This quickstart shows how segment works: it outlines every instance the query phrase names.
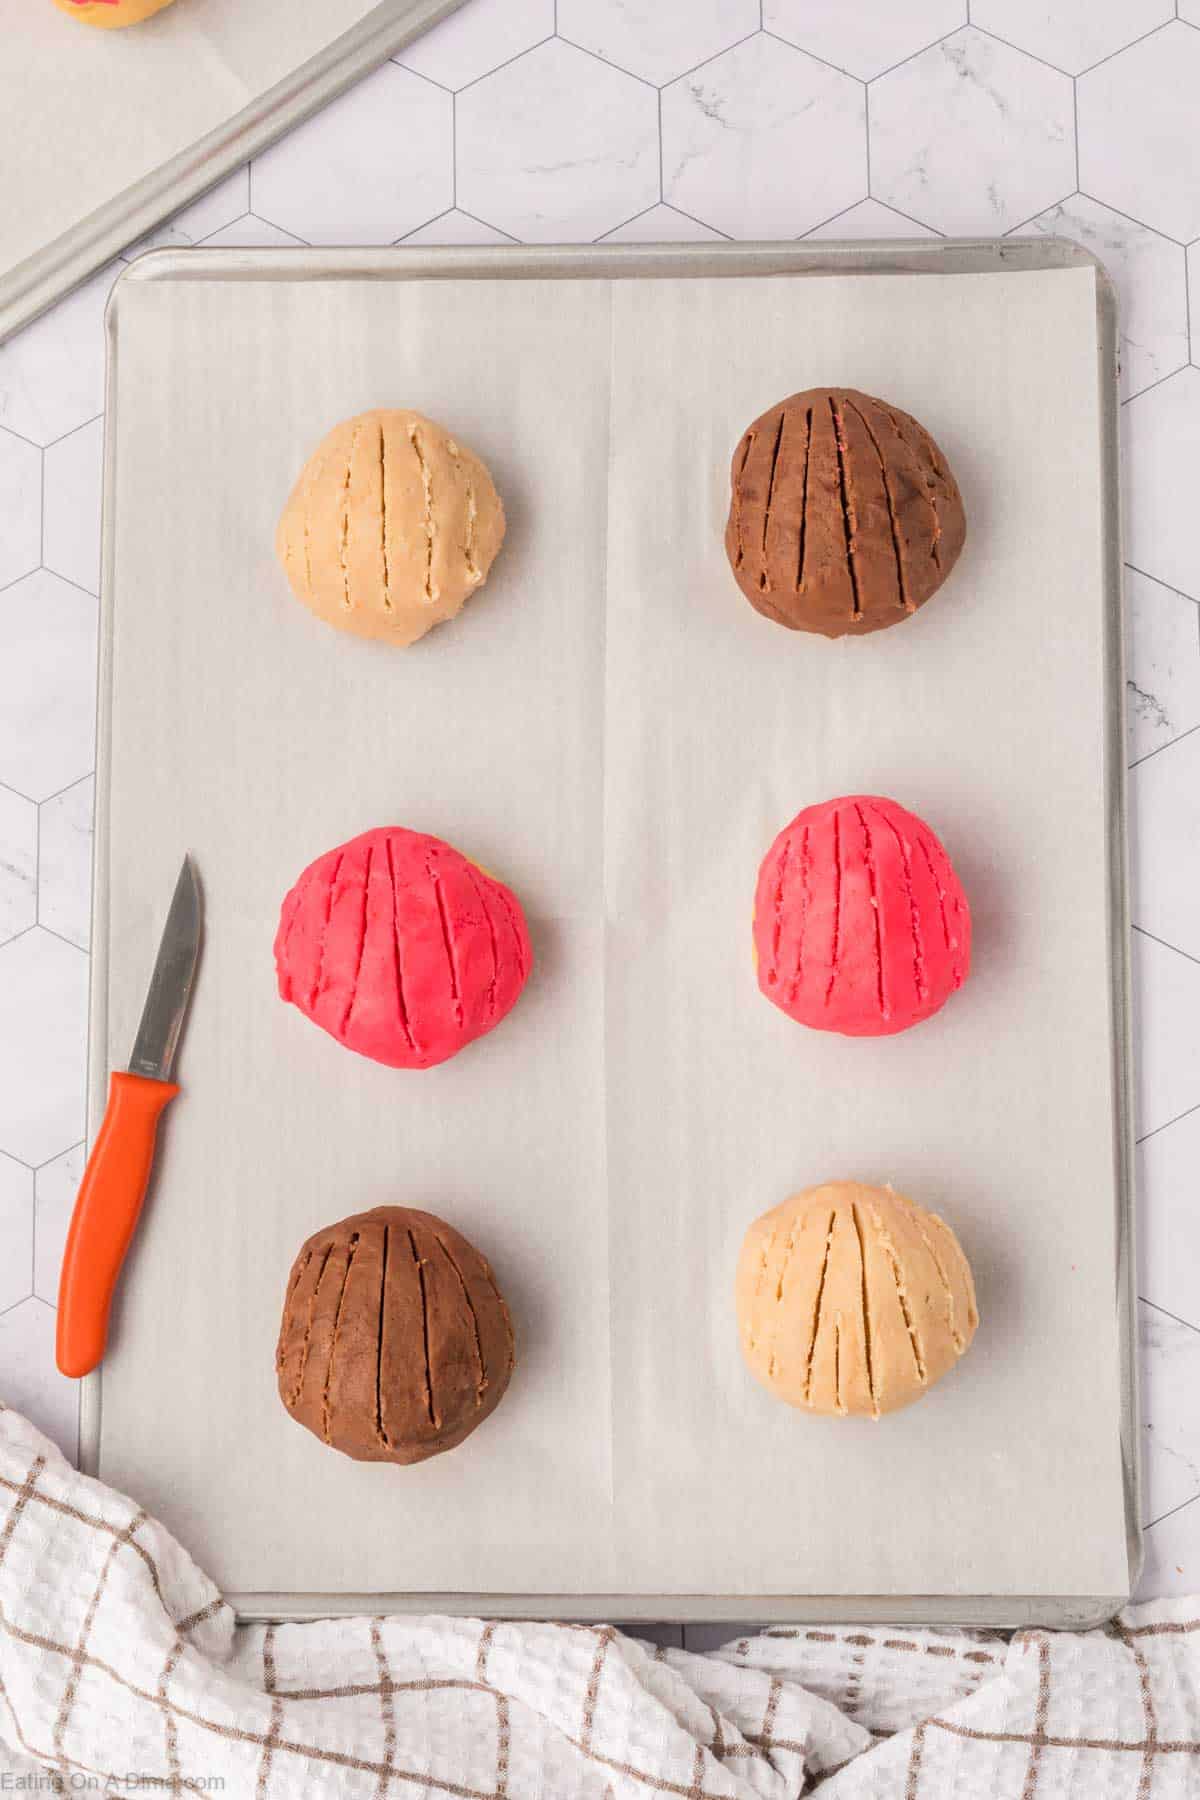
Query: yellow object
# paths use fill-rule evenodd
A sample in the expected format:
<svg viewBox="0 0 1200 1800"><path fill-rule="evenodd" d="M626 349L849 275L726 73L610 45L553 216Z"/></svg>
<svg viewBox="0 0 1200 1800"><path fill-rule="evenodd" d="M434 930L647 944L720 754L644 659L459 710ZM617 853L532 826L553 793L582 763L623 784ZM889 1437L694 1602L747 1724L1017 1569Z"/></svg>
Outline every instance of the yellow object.
<svg viewBox="0 0 1200 1800"><path fill-rule="evenodd" d="M82 22L106 29L115 29L139 23L171 4L171 0L53 0L59 9Z"/></svg>
<svg viewBox="0 0 1200 1800"><path fill-rule="evenodd" d="M894 1190L842 1181L798 1193L754 1222L746 1234L736 1275L736 1304L742 1352L752 1373L773 1395L793 1406L823 1414L879 1416L915 1401L955 1365L975 1337L978 1315L971 1271L954 1233L944 1221Z"/></svg>

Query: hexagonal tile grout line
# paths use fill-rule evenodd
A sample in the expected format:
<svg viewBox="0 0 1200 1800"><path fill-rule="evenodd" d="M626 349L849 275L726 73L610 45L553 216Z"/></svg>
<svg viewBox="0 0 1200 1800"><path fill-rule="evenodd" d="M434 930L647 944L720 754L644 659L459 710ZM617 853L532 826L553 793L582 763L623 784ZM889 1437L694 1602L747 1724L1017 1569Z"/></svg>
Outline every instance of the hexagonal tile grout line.
<svg viewBox="0 0 1200 1800"><path fill-rule="evenodd" d="M388 61L403 69L407 73L415 76L445 93L452 95L457 91L424 72L413 68L403 61L403 51L389 57Z"/></svg>
<svg viewBox="0 0 1200 1800"><path fill-rule="evenodd" d="M34 824L34 895L35 909L34 926L40 924L41 889L42 814L41 810L43 802L39 802L35 807Z"/></svg>
<svg viewBox="0 0 1200 1800"><path fill-rule="evenodd" d="M11 783L0 782L0 788L38 808L60 797L85 781L92 779L95 774L94 768L76 777L62 787L38 800L13 787ZM87 590L77 590L83 592Z"/></svg>
<svg viewBox="0 0 1200 1800"><path fill-rule="evenodd" d="M1078 77L1072 75L1073 146L1075 169L1075 180L1076 192L1079 188L1080 176L1079 131L1078 110Z"/></svg>
<svg viewBox="0 0 1200 1800"><path fill-rule="evenodd" d="M64 944L86 959L90 959L90 952L55 929L36 919L33 923L23 928L4 941L4 948L19 941L34 931L40 931ZM13 1152L3 1148L0 1153L12 1156ZM41 1165L26 1165L28 1167L40 1167ZM37 902L40 906L40 893ZM16 1160L24 1161L17 1156Z"/></svg>
<svg viewBox="0 0 1200 1800"><path fill-rule="evenodd" d="M663 161L663 145L661 97L665 89L682 81L760 35L808 57L811 61L834 70L864 88L865 132L865 149L867 165L867 198L878 198L873 191L871 168L871 141L870 90L874 83L893 73L918 57L946 42L968 28L984 38L989 38L1011 50L1016 54L1044 67L1072 82L1073 137L1072 148L1076 169L1076 187L1051 205L1062 205L1077 195L1098 205L1107 207L1110 211L1147 231L1152 231L1167 241L1186 248L1182 241L1161 230L1097 197L1079 185L1078 94L1077 84L1079 76L1073 75L1047 59L1028 49L973 21L968 6L966 23L918 48L888 67L865 79L854 74L841 65L825 57L815 55L812 51L762 24L757 30L746 34L664 82L656 83L628 68L623 64L600 54L564 35L557 28L551 33L465 83L459 88L453 89L420 72L408 69L395 58L390 59L411 74L451 96L452 110L452 208L444 209L423 225L419 225L391 242L398 244L449 211L457 208L457 97L551 42L558 41L603 66L620 73L644 87L653 87L659 96L659 110L658 133L660 204L672 204L665 201L665 177ZM1085 74L1102 66L1135 45L1161 32L1170 21L1166 21L1097 60L1079 74ZM885 201L881 203L924 229L938 231L938 235L946 235L935 226ZM254 172L251 164L248 181L248 190L251 203L249 212L240 217L253 216L268 224L275 224L267 215L254 210L253 191L249 183ZM719 228L677 206L671 206L673 210L708 229L718 230ZM515 242L521 242L509 233L474 214L467 214L488 229L498 231ZM1005 235L1013 235L1030 221L1026 220L1020 225L1009 228ZM619 224L609 228L602 236L607 236L613 231L621 228ZM1031 214L1029 218L1035 218L1050 208L1041 207L1038 213ZM808 236L812 230L822 229L818 224L801 236ZM763 6L760 0L760 19L763 14ZM1189 338L1190 334L1190 309L1189 305ZM721 236L728 237L728 233L722 232ZM1149 391L1140 388L1139 393ZM284 229L276 224L275 229ZM201 244L208 240L200 239ZM1166 380L1168 375L1159 379ZM847 207L842 212L852 209ZM841 213L830 216L838 217Z"/></svg>
<svg viewBox="0 0 1200 1800"><path fill-rule="evenodd" d="M1178 1513L1195 1504L1200 1498L1200 1493L1195 1495L1162 1513L1142 1527L1144 1533L1168 1519L1173 1517Z"/></svg>
<svg viewBox="0 0 1200 1800"><path fill-rule="evenodd" d="M638 211L590 239L591 243L600 244L616 232L624 229L636 221L655 211L660 207L667 205L661 198L659 200L639 209Z"/></svg>
<svg viewBox="0 0 1200 1800"><path fill-rule="evenodd" d="M0 790L11 794L30 805L36 807L41 803L13 787L8 783L0 782Z"/></svg>
<svg viewBox="0 0 1200 1800"><path fill-rule="evenodd" d="M1134 394L1129 396L1121 402L1122 408L1127 407L1188 370L1189 364L1185 363L1179 367L1148 383Z"/></svg>
<svg viewBox="0 0 1200 1800"><path fill-rule="evenodd" d="M934 40L933 42L918 49L877 75L866 79L858 75L825 57L819 56L805 46L783 35L776 30L764 26L761 30L761 35L770 41L778 43L809 58L813 62L820 63L864 87L869 87L870 83L917 56L945 41L945 37ZM962 30L963 26L957 26L955 30ZM946 37L954 35L952 31Z"/></svg>
<svg viewBox="0 0 1200 1800"><path fill-rule="evenodd" d="M707 58L664 83L656 83L619 64L556 30L555 35L557 41L588 56L603 66L624 74L636 81L661 93L662 88L678 80L682 80L709 61L715 60L715 56ZM760 34L757 28L714 54L722 56Z"/></svg>
<svg viewBox="0 0 1200 1800"><path fill-rule="evenodd" d="M1131 931L1151 941L1200 967L1200 958L1184 950L1136 924L1131 924ZM1192 735L1192 733L1180 734L1184 736ZM1171 746L1163 746L1164 749ZM1150 760L1146 758L1141 761Z"/></svg>
<svg viewBox="0 0 1200 1800"><path fill-rule="evenodd" d="M639 217L660 207L698 226L703 230L711 232L727 242L735 241L730 235L719 227L701 219L675 203L661 200L634 216ZM631 220L626 220L610 229L604 236L611 236L613 232L632 222Z"/></svg>
<svg viewBox="0 0 1200 1800"><path fill-rule="evenodd" d="M990 39L1069 80L1075 79L1070 72L1053 63L1049 59L1003 37L993 29L969 21L970 28L982 36Z"/></svg>
<svg viewBox="0 0 1200 1800"><path fill-rule="evenodd" d="M883 201L869 192L865 196L848 204L799 235L795 241L802 242L859 208L868 200L925 231L944 238L947 234L889 202Z"/></svg>
<svg viewBox="0 0 1200 1800"><path fill-rule="evenodd" d="M1074 74L1023 46L1003 37L992 29L976 25L975 29L1014 50L1075 81L1101 67L1135 46L1158 34L1175 20L1168 19L1154 26L1096 60Z"/></svg>
<svg viewBox="0 0 1200 1800"><path fill-rule="evenodd" d="M1166 742L1155 747L1127 765L1130 770L1140 767L1145 763L1193 735L1200 730L1200 725L1187 728Z"/></svg>
<svg viewBox="0 0 1200 1800"><path fill-rule="evenodd" d="M252 218L264 224L270 225L274 230L282 231L285 229L248 208L234 219L195 240L191 248L203 247L210 244L211 239L231 229L245 220ZM287 234L296 237L295 233ZM307 239L299 241L307 243Z"/></svg>
<svg viewBox="0 0 1200 1800"><path fill-rule="evenodd" d="M868 200L873 197L872 188L870 83L864 83L863 102L863 117L866 179Z"/></svg>
<svg viewBox="0 0 1200 1800"><path fill-rule="evenodd" d="M28 579L30 575L40 572L45 567L40 560L38 564L32 569L28 570L23 573L0 585L0 596L20 582ZM27 799L28 796L21 796Z"/></svg>
<svg viewBox="0 0 1200 1800"><path fill-rule="evenodd" d="M1200 1325L1193 1322L1151 1300L1147 1297L1139 1293L1138 1298L1139 1302L1172 1319L1177 1323L1200 1335Z"/></svg>
<svg viewBox="0 0 1200 1800"><path fill-rule="evenodd" d="M556 30L520 51L465 83L458 89L453 90L456 95L467 92L506 68L510 67L550 42L559 41ZM609 68L615 66L608 63Z"/></svg>
<svg viewBox="0 0 1200 1800"><path fill-rule="evenodd" d="M1008 229L1002 234L1005 238L1017 235L1026 229L1033 221L1056 208L1065 206L1073 199L1079 196L1079 190L1077 186L1067 194L1049 203Z"/></svg>
<svg viewBox="0 0 1200 1800"><path fill-rule="evenodd" d="M102 411L72 427L67 431L50 440L42 447L43 452L56 447L104 418L104 412Z"/></svg>
<svg viewBox="0 0 1200 1800"><path fill-rule="evenodd" d="M1190 361L1195 361L1193 340L1190 265L1189 251L1195 243L1200 243L1200 238L1185 246L1184 259L1184 281L1186 329Z"/></svg>
<svg viewBox="0 0 1200 1800"><path fill-rule="evenodd" d="M390 247L400 247L419 232L427 230L449 216L453 212L457 212L460 216L471 220L485 230L494 232L513 244L520 244L521 240L467 209L455 205L448 208L444 208L431 218L418 225L390 242Z"/></svg>
<svg viewBox="0 0 1200 1800"><path fill-rule="evenodd" d="M1186 250L1188 242L1175 237L1159 227L1150 225L1145 221L1089 191L1080 187L1076 190L1080 196L1126 220Z"/></svg>
<svg viewBox="0 0 1200 1800"><path fill-rule="evenodd" d="M1130 571L1164 589L1165 592L1175 594L1200 608L1200 599L1182 589L1173 586L1161 578L1155 576L1126 560L1123 566ZM1139 395L1133 397L1140 398L1141 393L1149 390L1140 390ZM1179 374L1182 370L1177 370L1172 373Z"/></svg>
<svg viewBox="0 0 1200 1800"><path fill-rule="evenodd" d="M1200 1110L1200 1101L1195 1104L1186 1108L1181 1112L1150 1131L1137 1138L1134 1142L1139 1146L1160 1134Z"/></svg>
<svg viewBox="0 0 1200 1800"><path fill-rule="evenodd" d="M11 425L0 425L0 431L16 439L41 453L45 447L15 430ZM72 431L78 427L71 427Z"/></svg>

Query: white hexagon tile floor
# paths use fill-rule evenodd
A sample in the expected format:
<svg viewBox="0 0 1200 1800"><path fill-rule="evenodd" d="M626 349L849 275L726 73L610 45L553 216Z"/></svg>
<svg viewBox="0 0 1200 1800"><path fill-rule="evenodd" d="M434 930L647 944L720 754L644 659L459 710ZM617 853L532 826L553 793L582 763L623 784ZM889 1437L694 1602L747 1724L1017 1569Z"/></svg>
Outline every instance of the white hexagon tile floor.
<svg viewBox="0 0 1200 1800"><path fill-rule="evenodd" d="M822 238L1058 232L1087 245L1109 269L1121 296L1133 868L1145 1459L1146 1595L1200 1589L1200 877L1200 166L1200 0L737 0L471 0L461 11L125 254L161 244L632 242L774 235ZM103 394L102 310L118 261L0 350L0 1378L5 1396L74 1448L74 1392L53 1371L53 1310L58 1258L82 1159L94 670Z"/></svg>

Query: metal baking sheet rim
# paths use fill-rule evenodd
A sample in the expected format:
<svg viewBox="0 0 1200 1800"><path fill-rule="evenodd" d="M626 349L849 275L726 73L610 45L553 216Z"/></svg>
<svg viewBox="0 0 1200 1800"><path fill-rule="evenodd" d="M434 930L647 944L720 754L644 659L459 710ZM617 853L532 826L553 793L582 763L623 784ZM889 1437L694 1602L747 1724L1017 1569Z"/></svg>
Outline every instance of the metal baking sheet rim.
<svg viewBox="0 0 1200 1800"><path fill-rule="evenodd" d="M596 279L713 276L995 272L1092 266L1096 269L1104 541L1106 720L1103 775L1107 813L1114 1154L1117 1196L1115 1292L1122 1363L1121 1441L1130 1592L1113 1595L920 1595L894 1596L706 1594L328 1594L238 1593L227 1596L243 1619L297 1620L363 1613L484 1613L494 1617L638 1621L808 1623L946 1625L1009 1629L1037 1626L1079 1630L1102 1624L1126 1603L1138 1580L1144 1555L1140 1502L1138 1374L1135 1323L1135 1209L1127 822L1119 474L1118 321L1115 290L1099 259L1067 238L1040 239L826 242L818 248L776 243L598 248L588 245L407 249L161 250L137 259L115 283L106 314L107 365L96 798L88 1078L89 1142L100 1124L107 1090L107 875L114 559L116 380L121 294L129 283L184 280ZM81 1383L80 1462L86 1473L97 1472L102 1400L102 1369Z"/></svg>
<svg viewBox="0 0 1200 1800"><path fill-rule="evenodd" d="M113 257L181 209L463 4L463 0L383 0L366 18L234 116L91 213L66 232L0 276L0 343L38 316Z"/></svg>

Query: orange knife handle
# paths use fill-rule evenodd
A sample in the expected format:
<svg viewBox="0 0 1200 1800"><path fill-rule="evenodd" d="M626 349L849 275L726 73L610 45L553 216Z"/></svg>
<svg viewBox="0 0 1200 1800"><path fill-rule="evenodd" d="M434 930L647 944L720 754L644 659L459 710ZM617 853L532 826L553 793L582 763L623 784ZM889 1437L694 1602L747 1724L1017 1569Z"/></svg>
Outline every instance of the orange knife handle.
<svg viewBox="0 0 1200 1800"><path fill-rule="evenodd" d="M104 1354L111 1303L119 1272L138 1220L150 1176L159 1118L165 1107L179 1092L178 1085L116 1070L111 1077L108 1104L79 1189L63 1256L58 1299L56 1361L62 1374L80 1378L97 1366Z"/></svg>

